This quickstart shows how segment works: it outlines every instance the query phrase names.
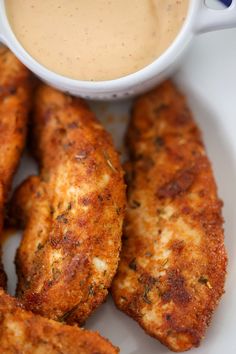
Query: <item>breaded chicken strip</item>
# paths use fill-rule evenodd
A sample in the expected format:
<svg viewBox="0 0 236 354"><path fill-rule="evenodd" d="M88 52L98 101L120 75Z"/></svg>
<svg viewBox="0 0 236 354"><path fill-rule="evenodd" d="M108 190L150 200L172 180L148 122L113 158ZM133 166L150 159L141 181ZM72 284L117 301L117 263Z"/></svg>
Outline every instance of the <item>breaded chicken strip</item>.
<svg viewBox="0 0 236 354"><path fill-rule="evenodd" d="M174 351L184 351L199 345L214 310L223 292L226 270L226 254L224 246L223 222L221 212L222 203L217 196L217 190L210 163L207 157L200 132L194 121L184 98L170 82L166 82L153 91L139 98L135 104L128 134L128 143L130 151L130 163L128 167L128 208L125 226L124 244L117 276L115 278L112 291L115 302L119 308L135 319L150 335L158 339Z"/></svg>
<svg viewBox="0 0 236 354"><path fill-rule="evenodd" d="M105 299L118 265L125 200L125 190L122 171L118 155L115 151L110 136L105 131L83 100L70 97L42 84L36 94L32 126L34 150L40 165L40 176L28 179L18 190L13 200L12 215L16 215L19 221L23 222L25 229L23 239L18 252L16 262L19 279L18 295L26 308L49 318L70 323L76 322L82 324L87 318Z"/></svg>
<svg viewBox="0 0 236 354"><path fill-rule="evenodd" d="M11 186L12 179L18 165L23 148L24 148L27 124L29 110L30 108L31 84L31 74L16 58L9 50L2 46L0 46L0 235L2 230L3 222L4 207L9 190ZM0 263L0 287L6 287L6 279L1 262Z"/></svg>
<svg viewBox="0 0 236 354"><path fill-rule="evenodd" d="M17 353L24 354L93 354L113 354L118 353L118 349L112 346L112 344L98 334L82 329L61 324L52 320L49 320L24 310L21 304L11 297L5 294L3 290L0 290L0 352L6 354L13 354Z"/></svg>
<svg viewBox="0 0 236 354"><path fill-rule="evenodd" d="M2 186L2 197L5 199L15 171L18 165L23 148L24 148L28 117L31 101L32 78L30 73L6 47L0 47L0 142L0 183Z"/></svg>

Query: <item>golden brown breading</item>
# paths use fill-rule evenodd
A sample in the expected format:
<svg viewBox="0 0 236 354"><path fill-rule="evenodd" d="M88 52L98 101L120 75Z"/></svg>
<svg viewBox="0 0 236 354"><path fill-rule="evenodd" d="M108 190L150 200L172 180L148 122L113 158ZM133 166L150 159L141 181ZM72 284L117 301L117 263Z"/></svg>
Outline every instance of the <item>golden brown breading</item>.
<svg viewBox="0 0 236 354"><path fill-rule="evenodd" d="M30 106L31 88L32 78L29 70L24 67L9 50L4 47L0 47L0 139L1 143L0 148L0 181L3 187L3 194L5 198L11 183L15 171L18 165L25 142L27 123Z"/></svg>
<svg viewBox="0 0 236 354"><path fill-rule="evenodd" d="M0 234L1 234L3 221L4 207L11 184L14 173L18 165L23 148L24 148L27 124L28 115L30 107L31 81L31 74L17 59L9 50L1 46L0 49ZM0 287L6 287L6 279L1 262L0 263Z"/></svg>
<svg viewBox="0 0 236 354"><path fill-rule="evenodd" d="M44 85L37 90L33 118L33 135L34 151L40 164L40 177L30 177L17 191L13 203L12 214L25 223L25 231L17 256L17 269L19 278L18 295L26 307L36 313L61 321L83 323L90 314L104 301L118 265L125 200L125 190L123 178L123 171L109 135L105 131L83 100L70 97Z"/></svg>
<svg viewBox="0 0 236 354"><path fill-rule="evenodd" d="M113 354L118 353L118 348L113 347L111 343L102 337L97 333L84 330L80 328L61 324L52 320L49 320L24 310L21 304L11 297L5 294L3 290L0 290L0 352L6 354L13 354L17 353L26 354L92 354Z"/></svg>
<svg viewBox="0 0 236 354"><path fill-rule="evenodd" d="M112 290L114 299L118 307L139 322L146 332L155 337L174 351L184 351L199 345L214 310L224 290L224 283L226 271L226 259L221 210L222 205L217 196L217 190L211 167L202 142L202 138L183 97L170 82L166 82L153 91L139 98L135 104L128 134L131 161L129 165L128 184L128 208L125 226L124 244L117 276L114 281Z"/></svg>

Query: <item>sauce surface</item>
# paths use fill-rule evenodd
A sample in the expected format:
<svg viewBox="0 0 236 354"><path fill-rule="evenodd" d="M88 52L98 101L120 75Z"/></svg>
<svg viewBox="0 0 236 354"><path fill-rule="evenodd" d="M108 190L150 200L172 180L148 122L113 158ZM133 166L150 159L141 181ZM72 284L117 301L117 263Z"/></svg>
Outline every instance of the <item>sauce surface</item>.
<svg viewBox="0 0 236 354"><path fill-rule="evenodd" d="M188 10L189 0L68 0L5 0L9 21L16 36L26 50L39 62L52 71L71 78L89 81L97 81L115 79L136 72L152 62L168 48L179 32L183 24Z"/></svg>

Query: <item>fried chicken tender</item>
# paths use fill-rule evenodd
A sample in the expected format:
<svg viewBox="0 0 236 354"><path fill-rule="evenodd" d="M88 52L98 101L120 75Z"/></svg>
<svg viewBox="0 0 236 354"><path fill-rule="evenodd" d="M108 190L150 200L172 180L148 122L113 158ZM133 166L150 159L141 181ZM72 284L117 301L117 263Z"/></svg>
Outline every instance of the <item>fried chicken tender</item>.
<svg viewBox="0 0 236 354"><path fill-rule="evenodd" d="M18 190L13 200L12 214L25 226L23 239L17 254L16 262L19 279L17 294L27 309L52 319L73 323L83 324L87 318L105 299L118 266L125 201L125 189L122 170L118 155L114 149L111 139L83 100L70 97L42 84L36 94L32 125L34 151L40 165L40 177L30 177Z"/></svg>
<svg viewBox="0 0 236 354"><path fill-rule="evenodd" d="M80 328L61 324L52 320L47 319L24 310L21 304L11 297L5 294L3 290L0 290L0 352L6 354L13 354L17 353L26 354L75 354L113 354L118 353L118 349L112 346L110 342L103 338L97 333L84 330Z"/></svg>
<svg viewBox="0 0 236 354"><path fill-rule="evenodd" d="M173 351L184 351L198 345L203 337L207 326L223 292L226 272L226 254L224 246L223 222L221 212L222 204L217 195L217 189L210 163L207 157L200 132L187 106L185 99L176 89L172 83L167 81L157 88L138 99L134 106L133 113L128 133L128 144L130 151L130 161L128 165L128 208L125 225L124 242L119 268L112 287L113 297L117 306L137 321L147 333L159 340Z"/></svg>
<svg viewBox="0 0 236 354"><path fill-rule="evenodd" d="M24 67L10 51L4 47L0 47L0 138L1 142L0 151L0 183L2 187L2 197L5 199L11 184L14 173L17 167L24 147L27 127L28 115L30 108L30 102L32 86L32 78L28 69Z"/></svg>
<svg viewBox="0 0 236 354"><path fill-rule="evenodd" d="M18 165L25 142L28 115L30 107L31 85L31 74L17 59L8 49L2 46L0 49L0 143L1 141L0 148L0 234L1 234L3 223L4 208L13 177ZM6 276L0 261L0 287L6 287Z"/></svg>

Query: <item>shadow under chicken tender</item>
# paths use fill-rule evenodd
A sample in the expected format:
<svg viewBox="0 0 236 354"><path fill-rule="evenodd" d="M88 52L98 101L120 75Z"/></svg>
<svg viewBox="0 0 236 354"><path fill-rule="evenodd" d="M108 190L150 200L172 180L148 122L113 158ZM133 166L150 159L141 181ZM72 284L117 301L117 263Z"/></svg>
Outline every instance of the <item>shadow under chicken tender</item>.
<svg viewBox="0 0 236 354"><path fill-rule="evenodd" d="M30 73L7 48L1 46L0 49L0 239L3 225L4 208L13 177L18 165L25 142L29 109L30 109L31 86L31 80L32 78ZM0 261L0 287L6 287L6 276Z"/></svg>
<svg viewBox="0 0 236 354"><path fill-rule="evenodd" d="M5 289L7 284L7 278L3 268L2 259L2 251L0 246L0 288L1 288ZM3 193L2 186L0 183L0 235L2 231L3 215L3 203L4 205L3 197Z"/></svg>
<svg viewBox="0 0 236 354"><path fill-rule="evenodd" d="M1 260L1 250L0 252L0 288L6 289L4 288L6 288L7 278L5 273L3 267Z"/></svg>
<svg viewBox="0 0 236 354"><path fill-rule="evenodd" d="M118 348L113 347L111 343L102 337L97 333L84 330L80 328L61 324L52 320L46 319L40 316L24 310L21 304L11 297L7 295L0 288L0 352L6 354L13 354L17 353L26 354L43 354L47 353L54 354L113 354L118 353Z"/></svg>
<svg viewBox="0 0 236 354"><path fill-rule="evenodd" d="M32 123L32 135L33 149L40 166L40 176L31 177L20 186L13 198L11 213L25 228L23 239L17 254L16 263L19 280L17 294L27 309L55 320L83 324L87 318L105 299L117 268L121 243L121 236L125 203L125 188L123 178L123 171L109 135L97 120L84 101L61 93L45 85L41 85L36 93Z"/></svg>
<svg viewBox="0 0 236 354"><path fill-rule="evenodd" d="M222 203L217 196L217 190L210 163L206 155L200 131L194 121L183 96L179 93L171 82L165 82L161 86L141 97L135 103L128 133L128 144L130 151L130 161L127 167L128 193L128 209L125 223L124 242L119 268L113 283L112 292L115 303L122 310L132 317L144 328L147 333L158 339L174 351L184 351L199 345L214 310L224 290L227 259L224 244L223 222L221 213Z"/></svg>

